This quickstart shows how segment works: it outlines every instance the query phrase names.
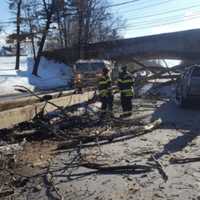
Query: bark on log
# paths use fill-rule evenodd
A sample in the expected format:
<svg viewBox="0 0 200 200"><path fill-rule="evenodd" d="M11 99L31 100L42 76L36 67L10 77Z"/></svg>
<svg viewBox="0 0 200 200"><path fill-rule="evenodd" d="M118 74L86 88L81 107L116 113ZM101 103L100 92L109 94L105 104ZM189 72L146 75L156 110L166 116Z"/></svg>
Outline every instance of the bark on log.
<svg viewBox="0 0 200 200"><path fill-rule="evenodd" d="M138 171L136 170L140 171L140 170L148 172L152 171L152 166L144 165L139 165L133 164L135 165L130 165L114 166L110 166L106 167L95 163L84 163L82 164L81 165L81 166L86 167L92 169L98 170L98 172L110 172L114 171L112 172L123 171L135 171L133 170Z"/></svg>
<svg viewBox="0 0 200 200"><path fill-rule="evenodd" d="M171 164L181 164L193 162L199 162L200 161L200 157L194 157L192 158L171 158L170 161Z"/></svg>
<svg viewBox="0 0 200 200"><path fill-rule="evenodd" d="M99 142L102 141L106 140L111 141L115 139L127 136L134 135L135 135L135 137L139 136L144 133L149 132L161 125L162 121L163 120L159 119L147 125L138 127L133 126L133 127L118 129L120 130L107 131L100 134L107 134L105 135L99 135L85 136L79 135L73 138L73 140L69 142L65 142L59 145L58 148L59 149L72 148L78 145L79 145L80 141L84 144L92 142L95 142L97 137Z"/></svg>

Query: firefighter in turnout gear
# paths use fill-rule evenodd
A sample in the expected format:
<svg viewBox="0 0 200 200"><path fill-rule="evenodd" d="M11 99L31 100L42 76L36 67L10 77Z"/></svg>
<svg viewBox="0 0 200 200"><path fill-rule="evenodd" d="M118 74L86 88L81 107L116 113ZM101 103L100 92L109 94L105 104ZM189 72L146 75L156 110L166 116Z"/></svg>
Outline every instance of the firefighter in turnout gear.
<svg viewBox="0 0 200 200"><path fill-rule="evenodd" d="M112 84L111 77L110 79L109 72L109 68L105 67L104 67L102 71L102 75L99 80L98 85L99 95L101 103L102 103L102 108L101 106L102 111L102 115L103 117L106 113L106 112L110 113L110 115L112 114L113 102Z"/></svg>
<svg viewBox="0 0 200 200"><path fill-rule="evenodd" d="M122 66L122 71L119 75L118 82L118 86L120 91L121 97L121 103L123 111L123 116L130 116L132 113L132 99L134 95L133 88L133 82L132 78L128 72L126 66L124 66L123 68Z"/></svg>

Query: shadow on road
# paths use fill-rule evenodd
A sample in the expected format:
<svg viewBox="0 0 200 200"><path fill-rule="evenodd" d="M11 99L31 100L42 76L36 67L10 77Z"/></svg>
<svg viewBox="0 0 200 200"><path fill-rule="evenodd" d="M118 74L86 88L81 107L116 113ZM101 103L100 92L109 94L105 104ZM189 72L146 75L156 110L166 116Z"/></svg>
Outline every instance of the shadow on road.
<svg viewBox="0 0 200 200"><path fill-rule="evenodd" d="M190 108L184 109L177 106L174 102L170 100L171 101L167 101L164 103L158 108L157 108L153 114L153 119L161 118L163 122L163 127L161 128L172 129L180 129L184 130L195 131L200 130L200 110L199 106L194 106Z"/></svg>
<svg viewBox="0 0 200 200"><path fill-rule="evenodd" d="M168 101L160 106L155 112L153 115L153 119L161 118L163 123L162 128L163 129L175 129L180 132L182 133L182 134L171 140L166 144L164 145L163 150L163 151L156 154L156 158L159 158L166 154L181 151L199 135L200 125L200 111L199 106L186 109L179 108L173 101Z"/></svg>

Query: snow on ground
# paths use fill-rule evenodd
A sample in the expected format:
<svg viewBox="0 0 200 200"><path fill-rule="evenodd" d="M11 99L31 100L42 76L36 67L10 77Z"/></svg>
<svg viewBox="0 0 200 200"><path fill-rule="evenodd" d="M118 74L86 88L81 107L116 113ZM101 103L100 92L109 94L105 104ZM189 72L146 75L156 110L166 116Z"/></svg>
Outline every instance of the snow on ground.
<svg viewBox="0 0 200 200"><path fill-rule="evenodd" d="M17 93L19 92L15 90L15 85L22 85L27 87L33 90L33 89L37 90L47 90L54 89L60 87L64 87L69 90L72 76L72 71L70 67L62 63L57 63L51 60L47 60L44 58L42 58L40 64L38 73L38 77L34 76L31 74L33 65L33 59L31 58L27 58L26 56L22 56L24 57L21 57L20 66L20 70L18 71L15 70L15 57L0 57L0 95L5 95Z"/></svg>
<svg viewBox="0 0 200 200"><path fill-rule="evenodd" d="M51 60L48 60L44 58L41 59L40 65L38 73L39 77L36 77L32 75L31 76L33 65L33 59L29 58L27 59L28 71L29 75L31 75L30 81L30 84L33 85L38 88L44 90L53 89L59 87L65 87L69 89L72 78L72 69L68 66L62 63L57 63Z"/></svg>

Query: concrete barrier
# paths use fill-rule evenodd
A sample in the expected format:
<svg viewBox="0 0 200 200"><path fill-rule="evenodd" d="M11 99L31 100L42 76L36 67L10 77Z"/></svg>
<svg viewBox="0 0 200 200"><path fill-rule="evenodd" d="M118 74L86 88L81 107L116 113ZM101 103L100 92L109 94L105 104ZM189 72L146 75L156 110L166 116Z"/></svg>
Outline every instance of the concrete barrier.
<svg viewBox="0 0 200 200"><path fill-rule="evenodd" d="M18 97L14 99L11 97L12 99L7 98L0 101L0 112L6 110L25 106L30 105L34 103L41 102L37 97L33 96L27 96L25 97ZM46 95L51 95L52 97L52 99L64 96L72 95L74 92L74 90L71 90L67 91L57 92L42 94L38 96L42 98Z"/></svg>
<svg viewBox="0 0 200 200"><path fill-rule="evenodd" d="M45 106L45 112L51 112L57 110L57 108L49 103L47 105L44 101L39 103L34 103L34 104L16 108L7 110L0 112L0 129L13 127L15 125L23 122L32 120L37 114L37 113L41 112L44 106ZM74 94L63 97L57 98L50 100L50 102L51 102L57 105L57 106L68 107L79 104L85 102L89 100L93 97L94 93L93 91L89 91L82 94Z"/></svg>

